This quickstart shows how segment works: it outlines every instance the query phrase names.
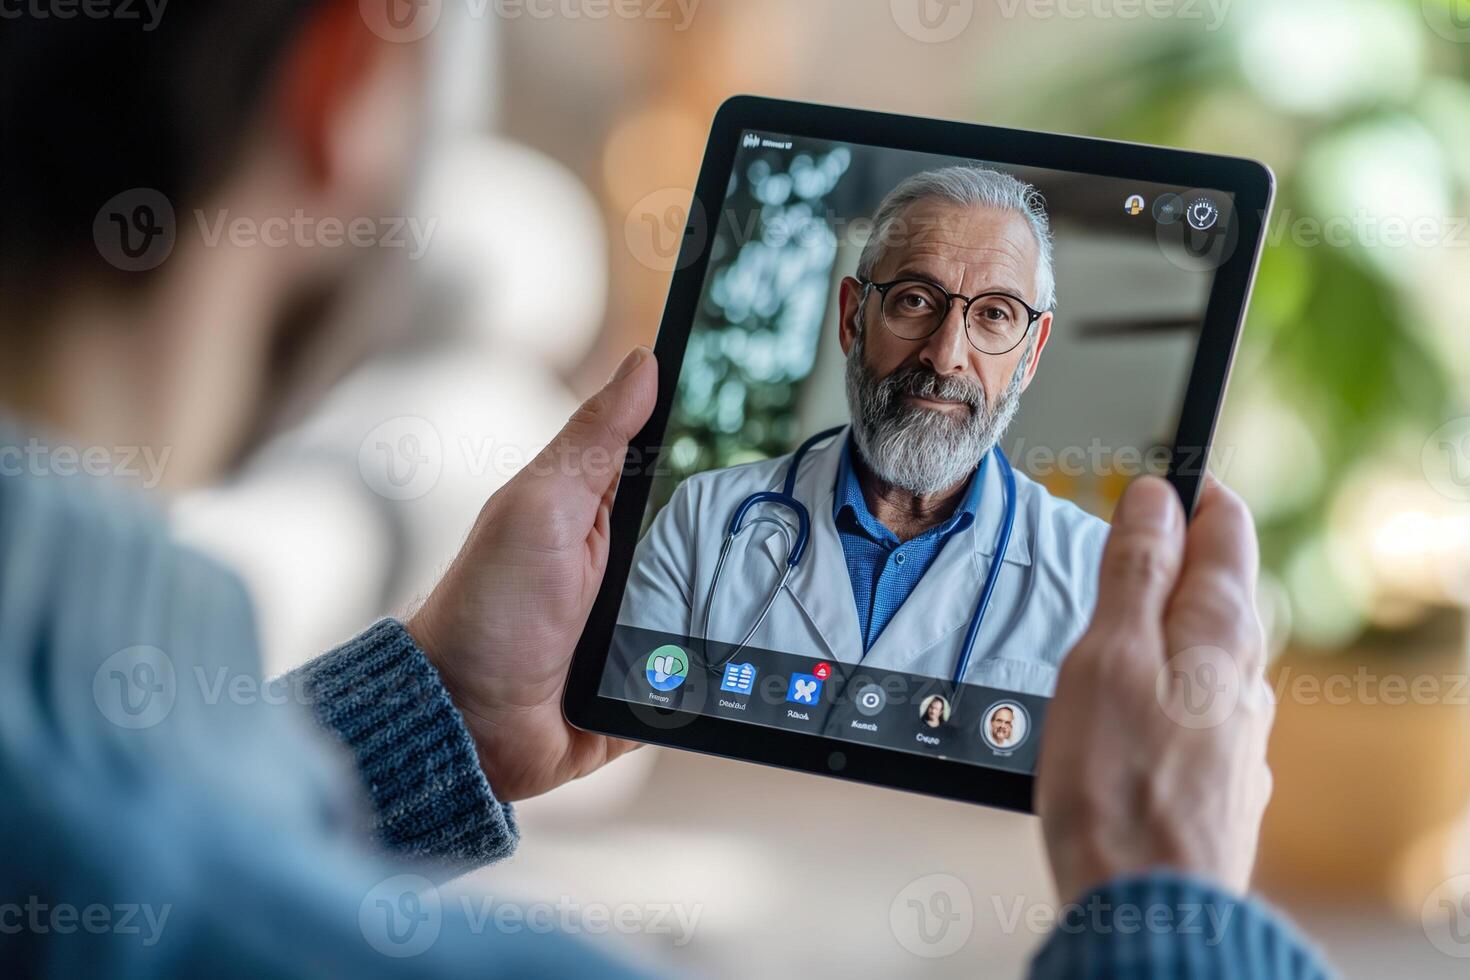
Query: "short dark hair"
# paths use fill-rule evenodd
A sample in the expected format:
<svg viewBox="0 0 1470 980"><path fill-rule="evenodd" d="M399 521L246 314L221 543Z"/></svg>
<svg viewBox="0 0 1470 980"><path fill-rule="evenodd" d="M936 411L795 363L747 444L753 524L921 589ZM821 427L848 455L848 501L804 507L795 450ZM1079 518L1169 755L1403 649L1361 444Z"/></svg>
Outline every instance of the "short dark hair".
<svg viewBox="0 0 1470 980"><path fill-rule="evenodd" d="M192 206L208 194L240 152L242 137L255 118L277 64L308 13L328 0L174 0L155 15L143 0L89 0L66 9L25 6L25 13L0 21L0 296L0 319L43 313L57 291L78 280L109 276L141 283L147 275L120 272L106 263L93 244L93 224L100 208L114 196L137 187L157 190L179 209Z"/></svg>

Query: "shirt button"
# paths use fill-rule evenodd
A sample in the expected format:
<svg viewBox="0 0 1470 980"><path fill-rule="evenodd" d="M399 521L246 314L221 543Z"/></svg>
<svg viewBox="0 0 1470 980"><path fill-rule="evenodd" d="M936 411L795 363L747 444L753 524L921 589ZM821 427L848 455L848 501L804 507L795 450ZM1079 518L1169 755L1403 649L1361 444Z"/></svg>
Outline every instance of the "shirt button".
<svg viewBox="0 0 1470 980"><path fill-rule="evenodd" d="M905 553L899 552L894 556L895 563L899 565L903 565L905 561Z"/></svg>

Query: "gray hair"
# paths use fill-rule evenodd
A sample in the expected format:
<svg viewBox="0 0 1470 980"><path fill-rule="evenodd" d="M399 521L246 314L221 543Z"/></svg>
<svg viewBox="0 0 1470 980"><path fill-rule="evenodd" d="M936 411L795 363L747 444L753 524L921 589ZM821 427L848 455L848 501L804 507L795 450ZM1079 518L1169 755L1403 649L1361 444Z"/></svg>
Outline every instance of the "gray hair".
<svg viewBox="0 0 1470 980"><path fill-rule="evenodd" d="M986 168L957 165L913 174L898 185L883 199L873 218L874 227L859 257L857 272L860 279L869 279L892 237L892 227L910 206L924 200L937 200L965 206L986 206L1014 212L1026 219L1039 246L1036 286L1038 308L1052 309L1056 301L1050 225L1043 196L1035 187L1009 174Z"/></svg>

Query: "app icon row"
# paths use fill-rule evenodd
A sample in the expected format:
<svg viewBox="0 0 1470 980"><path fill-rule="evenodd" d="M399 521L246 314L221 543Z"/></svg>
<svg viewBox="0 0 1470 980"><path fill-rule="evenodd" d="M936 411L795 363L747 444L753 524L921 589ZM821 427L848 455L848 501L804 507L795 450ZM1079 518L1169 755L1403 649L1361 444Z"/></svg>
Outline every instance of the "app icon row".
<svg viewBox="0 0 1470 980"><path fill-rule="evenodd" d="M1004 755L1017 748L1030 736L1030 715L1021 704L1012 700L1000 700L987 707L979 727L981 735L991 748ZM688 654L677 645L668 644L655 649L646 660L645 671L648 682L656 691L669 692L681 686L689 674ZM788 678L785 701L799 705L812 706L819 704L824 683L831 677L831 664L817 663L809 673L793 672ZM759 669L753 662L729 662L722 667L719 691L743 695L752 695ZM859 687L852 698L857 712L867 717L877 716L888 707L888 692L878 683L866 683ZM949 698L933 693L919 702L919 721L926 728L937 729L949 723L952 709Z"/></svg>

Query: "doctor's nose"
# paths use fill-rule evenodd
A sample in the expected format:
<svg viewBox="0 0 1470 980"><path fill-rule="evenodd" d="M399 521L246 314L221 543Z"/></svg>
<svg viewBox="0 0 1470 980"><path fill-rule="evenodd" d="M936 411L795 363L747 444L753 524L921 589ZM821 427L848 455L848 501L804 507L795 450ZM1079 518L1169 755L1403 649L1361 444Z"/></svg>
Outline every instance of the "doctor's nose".
<svg viewBox="0 0 1470 980"><path fill-rule="evenodd" d="M940 376L950 376L965 373L969 364L971 350L966 331L962 302L953 301L937 330L923 341L919 353L919 361Z"/></svg>

